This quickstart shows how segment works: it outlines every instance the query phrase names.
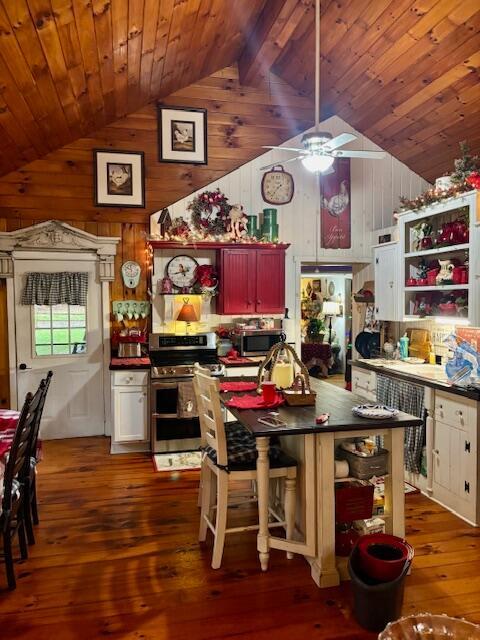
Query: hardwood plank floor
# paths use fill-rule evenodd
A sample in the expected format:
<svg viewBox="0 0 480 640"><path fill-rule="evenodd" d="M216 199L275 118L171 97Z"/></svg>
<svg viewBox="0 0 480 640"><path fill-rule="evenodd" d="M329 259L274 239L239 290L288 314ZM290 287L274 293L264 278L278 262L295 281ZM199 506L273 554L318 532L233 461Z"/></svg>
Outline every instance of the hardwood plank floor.
<svg viewBox="0 0 480 640"><path fill-rule="evenodd" d="M109 440L104 437L45 442L45 459L39 466L40 525L36 528L37 544L30 548L30 559L16 567L19 587L13 593L6 591L3 564L0 576L0 637L9 639L74 640L106 637L137 640L208 640L224 638L286 639L303 638L374 639L376 635L363 632L352 617L349 585L321 591L313 584L305 561L299 556L288 562L283 553L272 551L270 571L263 575L258 567L254 532L227 537L223 566L216 572L210 568L212 536L203 547L197 544L198 512L197 505L198 472L154 473L150 457L143 454L109 456ZM404 613L430 611L465 617L480 623L480 533L424 496L407 496L408 539L414 544L416 552L412 574L407 580Z"/></svg>

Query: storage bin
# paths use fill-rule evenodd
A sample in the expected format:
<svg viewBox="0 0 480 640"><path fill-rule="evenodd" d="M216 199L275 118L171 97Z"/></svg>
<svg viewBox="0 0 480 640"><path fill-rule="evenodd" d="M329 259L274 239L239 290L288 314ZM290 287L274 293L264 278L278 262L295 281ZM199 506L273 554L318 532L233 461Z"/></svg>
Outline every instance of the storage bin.
<svg viewBox="0 0 480 640"><path fill-rule="evenodd" d="M366 481L356 480L342 480L335 482L335 522L340 523L351 522L355 520L363 520L371 517L373 508L374 485Z"/></svg>
<svg viewBox="0 0 480 640"><path fill-rule="evenodd" d="M336 459L348 460L351 476L365 481L373 476L381 476L387 474L388 450L380 448L377 454L364 457L345 450L339 447L336 452Z"/></svg>

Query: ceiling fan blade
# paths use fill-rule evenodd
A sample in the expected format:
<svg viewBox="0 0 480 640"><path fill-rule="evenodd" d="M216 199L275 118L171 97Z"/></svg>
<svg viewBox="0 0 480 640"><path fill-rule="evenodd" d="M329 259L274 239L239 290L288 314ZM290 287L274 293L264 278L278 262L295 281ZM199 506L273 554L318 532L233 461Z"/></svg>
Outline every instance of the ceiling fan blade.
<svg viewBox="0 0 480 640"><path fill-rule="evenodd" d="M386 156L385 152L367 151L342 150L338 150L331 154L335 157L345 157L358 158L377 159L381 159Z"/></svg>
<svg viewBox="0 0 480 640"><path fill-rule="evenodd" d="M303 149L298 148L294 148L279 146L262 146L262 148L269 149L273 149L289 151L301 152L305 152L305 150Z"/></svg>
<svg viewBox="0 0 480 640"><path fill-rule="evenodd" d="M323 144L322 147L323 150L331 151L336 149L356 139L358 137L349 133L345 133L337 136Z"/></svg>
<svg viewBox="0 0 480 640"><path fill-rule="evenodd" d="M290 162L295 161L299 159L304 157L303 155L299 155L299 156L294 157L284 161L282 161L282 164L285 164ZM278 160L277 162L271 163L260 168L260 170L265 170L270 168L279 164Z"/></svg>
<svg viewBox="0 0 480 640"><path fill-rule="evenodd" d="M325 171L321 172L321 176L327 176L331 174L335 173L335 169L334 166L336 165L332 165L330 168Z"/></svg>

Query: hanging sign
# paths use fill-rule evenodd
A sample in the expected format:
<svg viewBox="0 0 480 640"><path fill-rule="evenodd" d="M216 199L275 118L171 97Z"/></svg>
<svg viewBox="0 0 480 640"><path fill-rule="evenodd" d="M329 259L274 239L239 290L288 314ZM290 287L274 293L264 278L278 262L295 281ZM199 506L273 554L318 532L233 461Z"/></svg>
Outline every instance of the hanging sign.
<svg viewBox="0 0 480 640"><path fill-rule="evenodd" d="M350 184L350 158L337 158L333 165L334 173L320 176L321 230L321 247L325 249L346 249L351 248L351 207Z"/></svg>

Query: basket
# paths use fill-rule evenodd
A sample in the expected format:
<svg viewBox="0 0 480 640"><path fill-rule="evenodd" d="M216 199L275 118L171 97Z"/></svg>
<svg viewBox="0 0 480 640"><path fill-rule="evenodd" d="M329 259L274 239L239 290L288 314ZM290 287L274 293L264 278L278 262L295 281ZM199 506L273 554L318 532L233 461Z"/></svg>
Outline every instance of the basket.
<svg viewBox="0 0 480 640"><path fill-rule="evenodd" d="M286 353L293 368L303 376L305 388L310 391L310 386L308 370L301 361L293 348L288 344L284 342L280 342L272 346L259 368L257 380L258 392L259 394L261 391L261 383L271 379L271 373L277 362L280 354L283 350Z"/></svg>
<svg viewBox="0 0 480 640"><path fill-rule="evenodd" d="M336 452L336 458L348 461L351 476L363 480L367 480L374 476L381 476L387 474L388 450L379 448L378 453L374 455L364 457L345 450L339 447Z"/></svg>
<svg viewBox="0 0 480 640"><path fill-rule="evenodd" d="M305 379L302 374L297 374L291 388L283 390L282 394L287 405L294 406L308 406L315 405L316 401L316 394L317 393L306 387Z"/></svg>
<svg viewBox="0 0 480 640"><path fill-rule="evenodd" d="M351 522L355 520L362 520L371 518L373 509L374 485L366 481L358 480L335 481L335 521L338 523Z"/></svg>

